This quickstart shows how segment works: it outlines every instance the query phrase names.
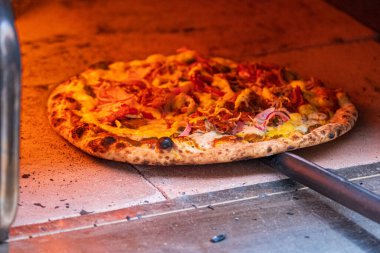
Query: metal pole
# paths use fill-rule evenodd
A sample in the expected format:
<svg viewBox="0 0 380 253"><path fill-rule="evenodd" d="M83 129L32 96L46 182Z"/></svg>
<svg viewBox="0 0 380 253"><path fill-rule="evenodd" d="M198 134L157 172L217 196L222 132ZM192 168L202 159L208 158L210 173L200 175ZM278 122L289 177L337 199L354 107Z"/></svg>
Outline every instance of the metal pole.
<svg viewBox="0 0 380 253"><path fill-rule="evenodd" d="M335 201L352 210L357 212L370 219L380 224L380 196L356 184L352 183L345 178L328 171L321 167L294 154L288 152L264 158L261 160L266 164L278 170L292 179L310 188Z"/></svg>

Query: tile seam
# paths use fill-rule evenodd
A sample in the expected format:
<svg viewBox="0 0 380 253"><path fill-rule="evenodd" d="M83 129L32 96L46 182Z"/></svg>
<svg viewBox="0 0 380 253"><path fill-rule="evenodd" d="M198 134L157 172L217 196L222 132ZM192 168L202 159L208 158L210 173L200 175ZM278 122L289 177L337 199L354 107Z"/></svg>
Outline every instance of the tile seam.
<svg viewBox="0 0 380 253"><path fill-rule="evenodd" d="M161 194L165 199L165 200L169 200L170 198L165 192L165 191L161 189L161 188L156 185L139 170L136 166L132 165L130 166L135 169L140 176L145 180Z"/></svg>

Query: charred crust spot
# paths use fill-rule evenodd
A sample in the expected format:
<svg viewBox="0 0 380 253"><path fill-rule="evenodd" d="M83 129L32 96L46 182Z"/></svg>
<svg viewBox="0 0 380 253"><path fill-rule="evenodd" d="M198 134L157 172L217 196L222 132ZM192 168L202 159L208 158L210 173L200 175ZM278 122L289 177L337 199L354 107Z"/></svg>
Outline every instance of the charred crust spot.
<svg viewBox="0 0 380 253"><path fill-rule="evenodd" d="M81 119L81 117L73 113L71 113L70 116L70 120L72 124L76 125Z"/></svg>
<svg viewBox="0 0 380 253"><path fill-rule="evenodd" d="M327 134L326 133L323 129L320 133L323 135Z"/></svg>
<svg viewBox="0 0 380 253"><path fill-rule="evenodd" d="M63 94L59 93L55 95L51 98L54 100L60 99L63 98Z"/></svg>
<svg viewBox="0 0 380 253"><path fill-rule="evenodd" d="M272 147L270 146L268 146L266 151L269 153L272 152Z"/></svg>
<svg viewBox="0 0 380 253"><path fill-rule="evenodd" d="M65 97L65 100L69 102L72 105L66 105L67 109L66 107L65 110L80 110L82 106L77 100L71 97Z"/></svg>
<svg viewBox="0 0 380 253"><path fill-rule="evenodd" d="M100 143L102 139L93 139L95 140L91 140L88 144L88 147L95 153L100 152L98 153L102 153L106 152L106 149L101 145L100 144Z"/></svg>
<svg viewBox="0 0 380 253"><path fill-rule="evenodd" d="M115 138L111 136L106 136L108 137L103 138L101 142L101 145L105 147L108 147L117 141L116 140Z"/></svg>
<svg viewBox="0 0 380 253"><path fill-rule="evenodd" d="M290 138L293 140L297 140L301 138L297 135L294 135Z"/></svg>
<svg viewBox="0 0 380 253"><path fill-rule="evenodd" d="M62 123L66 121L66 119L62 118L54 118L53 117L52 122L53 127L57 127L62 124Z"/></svg>
<svg viewBox="0 0 380 253"><path fill-rule="evenodd" d="M94 133L97 134L105 132L106 131L101 128L95 125L92 125L92 128L91 128Z"/></svg>
<svg viewBox="0 0 380 253"><path fill-rule="evenodd" d="M335 137L335 133L331 132L330 132L328 136L330 138L328 139L333 139Z"/></svg>
<svg viewBox="0 0 380 253"><path fill-rule="evenodd" d="M168 160L171 158L169 156L165 156L165 159Z"/></svg>
<svg viewBox="0 0 380 253"><path fill-rule="evenodd" d="M116 143L116 148L119 149L123 149L127 146L123 143L121 142L117 142L119 143Z"/></svg>
<svg viewBox="0 0 380 253"><path fill-rule="evenodd" d="M93 152L98 153L105 153L108 149L109 146L115 142L116 142L116 139L114 137L110 136L107 136L109 137L95 139L90 141L88 144L88 146Z"/></svg>
<svg viewBox="0 0 380 253"><path fill-rule="evenodd" d="M135 157L133 160L134 163L136 163L140 161L140 158L139 157Z"/></svg>
<svg viewBox="0 0 380 253"><path fill-rule="evenodd" d="M89 128L88 124L83 124L85 125L78 126L72 130L72 138L76 139L80 139L83 135Z"/></svg>
<svg viewBox="0 0 380 253"><path fill-rule="evenodd" d="M77 102L74 98L70 97L67 97L65 98L68 102L73 103Z"/></svg>
<svg viewBox="0 0 380 253"><path fill-rule="evenodd" d="M93 87L92 87L88 85L84 85L84 88L83 88L87 95L92 96L90 97L94 97L96 96L94 91Z"/></svg>

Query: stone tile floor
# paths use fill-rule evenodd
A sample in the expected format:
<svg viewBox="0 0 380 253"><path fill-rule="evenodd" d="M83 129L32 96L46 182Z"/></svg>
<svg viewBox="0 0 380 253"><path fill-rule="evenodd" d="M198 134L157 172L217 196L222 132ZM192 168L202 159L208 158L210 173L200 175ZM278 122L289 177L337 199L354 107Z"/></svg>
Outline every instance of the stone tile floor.
<svg viewBox="0 0 380 253"><path fill-rule="evenodd" d="M23 87L21 141L20 196L18 212L14 226L79 215L80 210L99 212L186 195L200 193L277 180L284 177L256 161L246 161L220 165L156 167L137 166L105 161L88 156L71 146L51 130L46 119L46 100L50 90L58 83L83 70L90 64L103 60L126 60L145 57L152 53L173 54L177 48L187 46L208 55L216 55L239 60L257 60L274 62L291 67L305 76L317 76L333 87L344 86L358 107L360 114L357 126L348 134L331 143L299 151L297 153L321 165L334 169L379 161L379 141L380 112L375 103L379 97L380 83L379 59L380 55L380 45L374 41L376 33L322 1L295 0L286 2L273 0L260 2L244 1L237 5L230 1L216 1L167 1L93 2L42 1L26 12L17 17L16 23L20 38L23 64Z"/></svg>

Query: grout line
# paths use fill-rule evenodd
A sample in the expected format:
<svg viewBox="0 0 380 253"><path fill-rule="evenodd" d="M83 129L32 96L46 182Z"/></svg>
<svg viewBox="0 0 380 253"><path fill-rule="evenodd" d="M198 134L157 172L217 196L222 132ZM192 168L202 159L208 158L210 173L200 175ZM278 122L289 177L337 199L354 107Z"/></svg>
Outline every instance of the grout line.
<svg viewBox="0 0 380 253"><path fill-rule="evenodd" d="M299 47L295 47L286 49L279 49L271 51L254 54L251 56L256 57L262 57L266 56L279 54L293 52L301 51L309 49L314 49L337 45L344 45L357 43L369 41L377 41L379 38L379 34L375 33L375 34L363 37L359 37L357 38L344 40L337 42L328 42L319 44L309 45Z"/></svg>
<svg viewBox="0 0 380 253"><path fill-rule="evenodd" d="M163 197L167 200L171 199L170 198L164 191L157 186L147 177L134 165L131 164L131 167L135 169L141 177L147 181L150 185L160 192Z"/></svg>
<svg viewBox="0 0 380 253"><path fill-rule="evenodd" d="M167 211L134 217L128 220L127 219L110 221L102 223L97 223L96 227L100 227L104 226L118 224L138 220L148 218L152 218L170 214L182 213L188 211L199 209L204 209L209 208L210 204L203 205L196 206L180 209ZM81 227L63 229L59 230L34 234L29 236L30 235L17 236L9 239L8 242L18 241L38 237L47 236L62 233L82 230L92 228L95 226L92 225L79 226ZM290 193L295 192L295 189L291 189L291 190L275 192L271 193L256 195L248 197L237 199L228 200L211 204L212 206L220 206L228 204L235 203L262 198ZM372 175L359 177L348 179L348 181L355 181L363 179L373 178L376 177L380 177L380 173ZM300 188L296 188L297 192L310 189L307 187L302 187Z"/></svg>

